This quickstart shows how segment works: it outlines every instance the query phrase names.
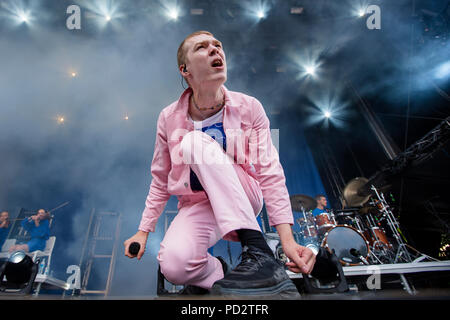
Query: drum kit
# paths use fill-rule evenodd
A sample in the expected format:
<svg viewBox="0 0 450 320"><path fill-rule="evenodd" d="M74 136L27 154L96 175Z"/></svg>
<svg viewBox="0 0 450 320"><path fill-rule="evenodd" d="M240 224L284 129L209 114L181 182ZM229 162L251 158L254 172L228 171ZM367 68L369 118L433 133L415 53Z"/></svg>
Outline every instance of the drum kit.
<svg viewBox="0 0 450 320"><path fill-rule="evenodd" d="M408 251L397 220L392 212L391 208L385 199L383 193L372 185L369 192L360 192L367 185L368 179L360 177L354 179L348 183L343 192L344 198L348 207L340 210L330 210L313 216L312 211L316 206L316 200L306 195L294 195L290 197L292 210L300 213L300 218L296 219L300 231L293 231L296 241L301 245L306 246L310 244L327 249L330 253L334 251L342 265L347 266L409 262L413 259ZM279 243L273 251L280 260L286 260ZM277 234L272 234L273 241Z"/></svg>

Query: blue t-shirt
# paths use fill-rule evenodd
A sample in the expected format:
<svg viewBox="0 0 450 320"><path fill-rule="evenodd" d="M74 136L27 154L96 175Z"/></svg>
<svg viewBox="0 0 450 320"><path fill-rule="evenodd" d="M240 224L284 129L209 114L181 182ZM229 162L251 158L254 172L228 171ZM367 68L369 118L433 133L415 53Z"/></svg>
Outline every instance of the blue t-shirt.
<svg viewBox="0 0 450 320"><path fill-rule="evenodd" d="M200 130L207 134L215 140L218 144L222 146L226 152L226 137L225 132L223 126L223 107L221 110L212 116L202 121L193 121L195 130ZM191 169L190 174L191 189L194 191L204 191L203 187L199 181L197 176Z"/></svg>
<svg viewBox="0 0 450 320"><path fill-rule="evenodd" d="M200 130L207 134L223 147L226 152L226 137L223 126L223 108L220 111L208 118L202 121L193 121L195 130Z"/></svg>
<svg viewBox="0 0 450 320"><path fill-rule="evenodd" d="M202 131L210 136L218 143L222 146L225 151L226 151L226 137L223 126L223 122L218 122L209 126L202 127Z"/></svg>
<svg viewBox="0 0 450 320"><path fill-rule="evenodd" d="M326 209L322 209L316 208L312 211L312 213L314 217L327 212Z"/></svg>

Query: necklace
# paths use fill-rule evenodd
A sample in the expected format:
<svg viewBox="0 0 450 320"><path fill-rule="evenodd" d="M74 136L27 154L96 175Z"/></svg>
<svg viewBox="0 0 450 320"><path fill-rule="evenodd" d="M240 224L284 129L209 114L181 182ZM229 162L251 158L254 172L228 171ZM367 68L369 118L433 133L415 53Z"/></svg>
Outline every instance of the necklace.
<svg viewBox="0 0 450 320"><path fill-rule="evenodd" d="M204 108L200 108L196 103L193 94L192 96L192 100L195 107L200 113L204 121L208 116L205 117L205 116L202 111L211 110L215 110L213 109L220 107L221 109L225 103L225 95L223 95L223 100L218 104L211 107Z"/></svg>
<svg viewBox="0 0 450 320"><path fill-rule="evenodd" d="M199 111L212 110L218 107L222 107L224 105L225 101L225 95L223 95L223 100L219 103L218 104L211 107L204 108L200 108L196 103L193 95L192 94L192 98L194 105Z"/></svg>

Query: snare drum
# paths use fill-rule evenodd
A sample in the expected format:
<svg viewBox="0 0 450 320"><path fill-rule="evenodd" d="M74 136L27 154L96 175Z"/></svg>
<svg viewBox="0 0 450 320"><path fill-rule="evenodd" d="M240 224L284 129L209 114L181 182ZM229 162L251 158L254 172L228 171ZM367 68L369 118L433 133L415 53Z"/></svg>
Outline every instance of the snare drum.
<svg viewBox="0 0 450 320"><path fill-rule="evenodd" d="M324 233L331 228L336 226L336 223L330 217L328 213L325 212L315 216L315 222L317 229L320 233Z"/></svg>
<svg viewBox="0 0 450 320"><path fill-rule="evenodd" d="M332 252L333 248L337 257L343 266L353 266L363 264L363 258L366 262L369 254L369 244L361 232L352 227L345 225L337 225L328 231L324 236L322 243L322 247L326 248L331 254Z"/></svg>

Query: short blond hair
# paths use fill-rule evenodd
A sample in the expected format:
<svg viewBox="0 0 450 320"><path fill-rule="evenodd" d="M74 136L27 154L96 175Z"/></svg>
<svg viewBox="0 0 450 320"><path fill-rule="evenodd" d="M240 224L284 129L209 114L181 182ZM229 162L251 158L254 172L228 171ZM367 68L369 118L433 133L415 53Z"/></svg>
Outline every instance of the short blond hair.
<svg viewBox="0 0 450 320"><path fill-rule="evenodd" d="M177 59L178 67L179 67L186 64L186 51L184 48L185 42L191 38L196 36L199 35L204 34L209 35L214 37L215 36L211 33L212 32L200 30L202 31L197 31L190 34L183 40L178 49L177 54Z"/></svg>

